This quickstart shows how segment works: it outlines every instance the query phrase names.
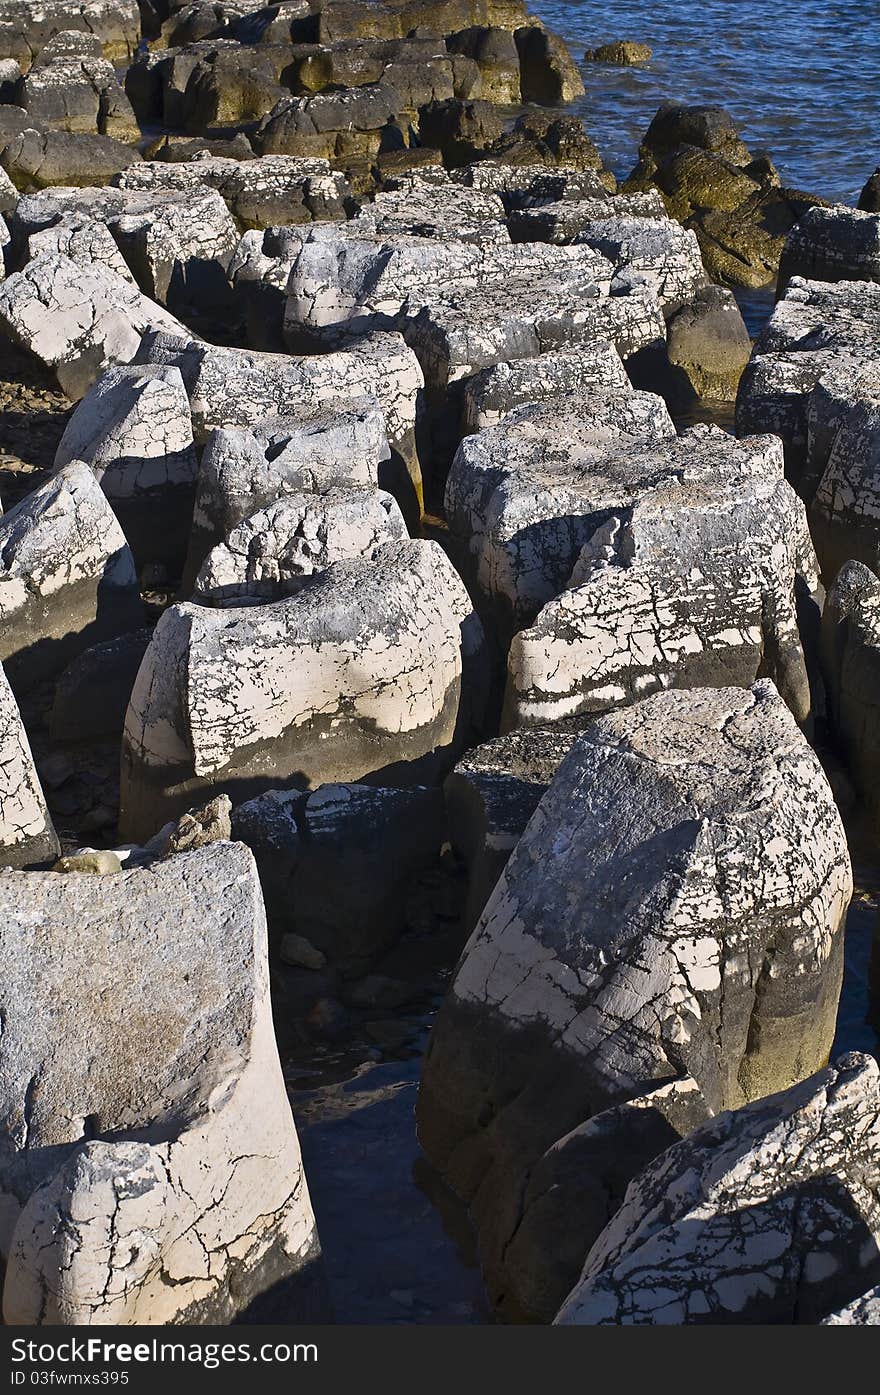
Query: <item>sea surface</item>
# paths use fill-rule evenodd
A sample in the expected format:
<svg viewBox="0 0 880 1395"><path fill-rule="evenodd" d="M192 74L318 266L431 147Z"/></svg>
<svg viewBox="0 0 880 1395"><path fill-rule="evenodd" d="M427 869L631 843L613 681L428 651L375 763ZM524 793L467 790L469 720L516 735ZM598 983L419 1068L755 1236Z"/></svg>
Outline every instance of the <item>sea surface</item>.
<svg viewBox="0 0 880 1395"><path fill-rule="evenodd" d="M530 0L530 9L566 40L581 68L588 92L573 108L617 176L628 175L636 160L639 141L661 101L721 105L740 123L748 146L771 154L785 182L834 201L854 203L863 185L880 161L880 0L857 0L845 4L824 0L657 0L606 0L601 5L575 0ZM584 50L619 38L648 43L654 58L646 68L619 68L582 62Z"/></svg>

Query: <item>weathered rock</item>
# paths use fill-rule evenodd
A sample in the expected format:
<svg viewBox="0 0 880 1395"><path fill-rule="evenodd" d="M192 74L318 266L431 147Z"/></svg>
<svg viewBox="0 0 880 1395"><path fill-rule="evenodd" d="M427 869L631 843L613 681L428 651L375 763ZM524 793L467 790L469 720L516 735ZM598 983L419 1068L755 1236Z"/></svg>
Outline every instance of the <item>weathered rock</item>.
<svg viewBox="0 0 880 1395"><path fill-rule="evenodd" d="M468 165L481 157L492 144L502 136L504 128L503 120L491 103L480 99L465 101L456 98L427 104L419 112L418 129L421 143L442 152L444 164L451 168Z"/></svg>
<svg viewBox="0 0 880 1395"><path fill-rule="evenodd" d="M515 32L516 47L519 54L521 98L524 103L535 103L553 106L574 101L584 95L584 86L578 70L563 40L540 25L529 25L518 28Z"/></svg>
<svg viewBox="0 0 880 1395"><path fill-rule="evenodd" d="M510 239L504 222L505 210L501 199L492 192L463 187L445 176L440 181L431 170L430 180L423 171L394 179L392 187L378 193L372 202L363 206L348 228L350 235L391 241L397 237L430 238L448 241L476 243L484 247L496 243L507 243Z"/></svg>
<svg viewBox="0 0 880 1395"><path fill-rule="evenodd" d="M141 159L135 148L109 136L35 129L29 124L16 133L0 136L0 163L18 189L54 187L64 185L81 187L106 184L109 179Z"/></svg>
<svg viewBox="0 0 880 1395"><path fill-rule="evenodd" d="M103 58L103 47L100 39L97 35L86 30L62 29L55 33L51 39L41 47L33 66L37 68L45 66L59 58L81 57L86 58Z"/></svg>
<svg viewBox="0 0 880 1395"><path fill-rule="evenodd" d="M29 63L59 32L77 30L96 36L100 41L104 57L122 64L130 59L139 43L140 19L137 0L77 0L72 4L65 0L0 0L0 54L8 53Z"/></svg>
<svg viewBox="0 0 880 1395"><path fill-rule="evenodd" d="M339 488L374 488L385 473L389 451L383 415L373 400L351 401L349 411L332 408L303 413L301 421L267 420L260 429L220 429L211 434L202 455L187 562L184 571L184 588L190 588L210 550L230 537L239 525L286 496L319 495Z"/></svg>
<svg viewBox="0 0 880 1395"><path fill-rule="evenodd" d="M317 971L323 970L327 963L326 956L303 937L289 932L282 936L281 944L279 950L279 957L283 963L295 967L299 967Z"/></svg>
<svg viewBox="0 0 880 1395"><path fill-rule="evenodd" d="M393 497L379 490L358 489L321 494L292 494L247 518L231 530L225 542L213 548L201 566L195 584L195 595L213 605L235 605L278 600L300 589L304 579L326 568L331 563L350 558L372 558L385 544L405 541L408 537L405 521Z"/></svg>
<svg viewBox="0 0 880 1395"><path fill-rule="evenodd" d="M499 363L475 374L467 380L463 394L462 422L464 434L480 431L501 421L514 408L527 403L568 396L579 397L594 389L626 395L632 390L623 363L613 344L599 340L570 346L528 358Z"/></svg>
<svg viewBox="0 0 880 1395"><path fill-rule="evenodd" d="M586 202L609 202L609 191L603 182L603 176L592 168L554 168L553 163L534 166L518 164L506 164L499 160L488 158L449 172L450 180L467 188L499 194L509 213L533 205L546 205L568 200Z"/></svg>
<svg viewBox="0 0 880 1395"><path fill-rule="evenodd" d="M787 237L779 268L778 293L782 294L792 277L832 282L843 281L880 281L880 216L876 213L855 210L845 205L809 208Z"/></svg>
<svg viewBox="0 0 880 1395"><path fill-rule="evenodd" d="M810 522L825 581L830 584L842 565L850 558L863 562L875 572L880 571L880 400L876 393L849 408L835 435L809 511Z"/></svg>
<svg viewBox="0 0 880 1395"><path fill-rule="evenodd" d="M772 678L799 723L807 722L814 707L804 648L813 660L821 599L817 567L803 504L783 478L783 455L775 437L751 438L747 446L728 448L729 438L712 432L687 434L665 457L665 470L616 513L604 512L592 537L585 544L565 590L542 609L532 627L515 635L509 652L504 724L513 727L587 715L630 703L664 688L748 686L759 676Z"/></svg>
<svg viewBox="0 0 880 1395"><path fill-rule="evenodd" d="M566 585L582 548L615 509L625 510L673 474L691 469L698 437L679 441L662 399L647 393L587 390L581 398L553 398L515 408L497 425L462 440L447 480L444 504L451 537L464 572L491 603L501 628L519 629ZM716 469L718 453L737 447L721 432L708 436L703 455ZM565 412L565 433L560 430L561 413Z"/></svg>
<svg viewBox="0 0 880 1395"><path fill-rule="evenodd" d="M642 285L653 291L664 307L671 308L691 299L706 282L698 241L693 231L681 228L673 219L643 217L627 218L617 215L587 223L576 238L576 244L590 246L607 257L618 270L618 278L630 285Z"/></svg>
<svg viewBox="0 0 880 1395"><path fill-rule="evenodd" d="M54 255L65 257L86 269L99 265L136 287L136 281L107 226L82 213L72 211L63 215L55 222L30 234L27 239L28 260Z"/></svg>
<svg viewBox="0 0 880 1395"><path fill-rule="evenodd" d="M186 553L198 470L189 405L179 369L169 366L136 365L108 369L96 382L71 416L55 455L56 470L75 460L90 466L116 514L138 563L162 560L179 571Z"/></svg>
<svg viewBox="0 0 880 1395"><path fill-rule="evenodd" d="M640 156L648 155L657 161L685 146L693 146L719 155L735 164L746 166L752 156L740 138L738 125L724 109L712 106L688 106L665 101L658 109L641 144Z"/></svg>
<svg viewBox="0 0 880 1395"><path fill-rule="evenodd" d="M456 746L481 714L482 632L460 580L437 543L409 542L384 548L375 559L335 562L295 595L273 604L228 611L187 604L173 607L161 618L134 687L123 739L120 837L138 842L171 814L192 804L198 794L224 791L238 804L268 788L364 779L409 785L444 773L457 754Z"/></svg>
<svg viewBox="0 0 880 1395"><path fill-rule="evenodd" d="M75 401L83 396L105 367L129 362L135 356L146 328L156 327L175 339L187 337L187 332L164 308L149 300L138 289L99 264L87 270L64 256L52 254L40 257L6 279L0 287L0 325L15 342L30 350L44 365L53 370L62 390Z"/></svg>
<svg viewBox="0 0 880 1395"><path fill-rule="evenodd" d="M278 102L260 123L252 137L254 148L261 155L285 155L340 159L355 155L376 156L381 149L402 147L405 143L401 129L394 124L401 107L397 91L382 83L303 97L288 97Z"/></svg>
<svg viewBox="0 0 880 1395"><path fill-rule="evenodd" d="M151 629L141 628L102 642L85 650L72 661L58 678L49 724L51 739L57 742L72 742L117 737L121 735L133 685L152 635Z"/></svg>
<svg viewBox="0 0 880 1395"><path fill-rule="evenodd" d="M822 660L828 698L829 718L834 735L844 754L858 790L876 819L880 818L880 706L877 696L880 673L880 579L860 562L850 560L841 569L829 592L822 620Z"/></svg>
<svg viewBox="0 0 880 1395"><path fill-rule="evenodd" d="M616 190L616 180L613 174L604 168L600 153L586 132L580 118L532 108L515 121L513 128L503 134L483 153L488 158L515 165L557 166L566 170L595 171L603 185L610 193Z"/></svg>
<svg viewBox="0 0 880 1395"><path fill-rule="evenodd" d="M823 205L823 200L802 191L778 187L772 183L752 194L731 212L715 208L692 219L705 269L713 280L727 284L759 287L772 284L776 278L788 233L811 208Z"/></svg>
<svg viewBox="0 0 880 1395"><path fill-rule="evenodd" d="M228 841L232 838L231 821L232 804L227 795L219 795L200 808L188 811L160 832L150 843L150 850L163 859L206 846L217 841Z"/></svg>
<svg viewBox="0 0 880 1395"><path fill-rule="evenodd" d="M4 561L0 578L0 657L14 688L22 688L65 666L74 654L98 641L142 624L143 616L133 559L121 529L89 468L75 462L33 491L0 519L0 555Z"/></svg>
<svg viewBox="0 0 880 1395"><path fill-rule="evenodd" d="M60 847L35 767L30 746L14 696L4 673L0 667L0 866L20 868L52 860L59 854Z"/></svg>
<svg viewBox="0 0 880 1395"><path fill-rule="evenodd" d="M506 1261L522 1215L524 1191L546 1151L572 1130L629 1101L653 1108L680 1137L713 1113L787 1087L825 1061L834 1033L842 964L842 919L853 887L844 830L820 765L769 681L745 689L666 693L591 723L564 760L512 856L461 959L453 986L434 1024L416 1106L419 1138L431 1162L470 1205L491 1297L507 1310L537 1316L535 1285L522 1287L520 1265ZM593 1204L571 1207L563 1277L570 1278L575 1246L586 1257L626 1180L645 1165L645 1128L620 1128L602 1127L583 1188L593 1187ZM543 1264L555 1269L550 1249Z"/></svg>
<svg viewBox="0 0 880 1395"><path fill-rule="evenodd" d="M407 899L415 877L434 863L444 838L445 820L442 790L420 787L404 789L340 783L323 785L311 794L272 790L238 807L234 816L234 835L250 846L256 857L265 894L271 934L300 937L346 973L361 972L397 939L404 928Z"/></svg>
<svg viewBox="0 0 880 1395"><path fill-rule="evenodd" d="M537 201L534 196L526 195L526 205L518 208L508 193L508 200L514 204L509 220L511 238L515 241L545 241L560 245L575 241L579 235L597 221L604 222L621 217L630 221L635 218L666 219L666 210L657 190L618 195L612 201L603 188L600 194L584 199L565 196L557 200Z"/></svg>
<svg viewBox="0 0 880 1395"><path fill-rule="evenodd" d="M113 65L105 58L78 55L57 58L34 65L20 87L19 100L22 107L37 121L74 133L96 133L125 142L136 143L140 137L139 127L128 99L118 83Z"/></svg>
<svg viewBox="0 0 880 1395"><path fill-rule="evenodd" d="M113 875L122 871L122 862L113 850L82 848L70 855L60 858L51 869L52 872L70 874Z"/></svg>
<svg viewBox="0 0 880 1395"><path fill-rule="evenodd" d="M585 51L584 61L623 66L641 66L651 62L652 50L648 45L634 41L616 40Z"/></svg>
<svg viewBox="0 0 880 1395"><path fill-rule="evenodd" d="M284 62L290 58L290 49L265 46L255 48L232 45L218 45L201 54L193 53L195 61L188 75L176 113L178 125L187 132L197 134L214 130L224 131L260 120L288 97L287 89L279 80Z"/></svg>
<svg viewBox="0 0 880 1395"><path fill-rule="evenodd" d="M227 1323L276 1285L287 1301L285 1312L317 1316L297 1287L313 1281L320 1249L273 1035L267 967L265 916L254 859L241 845L219 843L151 867L105 876L4 873L0 879L4 927L2 1092L8 1125L0 1154L0 1186L3 1194L4 1316L7 1323ZM119 1003L96 1027L94 1003Z"/></svg>
<svg viewBox="0 0 880 1395"><path fill-rule="evenodd" d="M297 224L319 219L340 219L345 217L345 204L349 191L343 174L331 170L328 161L299 159L284 154L243 160L215 157L201 158L178 163L143 161L125 171L114 180L117 187L133 190L184 190L201 187L213 188L220 193L238 222L248 228L264 228L279 224Z"/></svg>
<svg viewBox="0 0 880 1395"><path fill-rule="evenodd" d="M333 407L345 411L365 397L375 397L383 412L388 441L395 455L395 473L379 479L379 484L395 493L407 517L418 515L422 500L421 477L415 438L417 412L424 381L417 359L398 334L375 333L336 353L302 357L223 348L191 340L183 344L166 334L145 335L136 360L143 363L172 363L180 367L189 396L196 442L202 445L214 429L261 426L270 418L289 416L292 404L301 423ZM350 476L335 475L336 482L355 482Z"/></svg>
<svg viewBox="0 0 880 1395"><path fill-rule="evenodd" d="M731 292L715 286L699 289L693 300L681 308L667 323L667 351L670 364L676 370L681 394L723 401L735 401L739 382L751 354L751 340L741 313Z"/></svg>
<svg viewBox="0 0 880 1395"><path fill-rule="evenodd" d="M195 313L212 299L219 303L227 289L225 270L239 242L239 231L224 201L215 190L196 186L190 190L146 191L107 189L51 189L21 198L15 212L15 228L26 235L51 225L67 214L84 215L107 225L143 293L164 304Z"/></svg>
<svg viewBox="0 0 880 1395"><path fill-rule="evenodd" d="M560 764L577 738L577 733L556 727L511 731L471 750L459 761L444 783L450 841L468 867L468 893L462 922L468 934L473 930L508 860Z"/></svg>
<svg viewBox="0 0 880 1395"><path fill-rule="evenodd" d="M520 60L516 41L509 30L488 26L473 26L446 37L446 47L449 52L465 55L476 63L480 74L480 98L489 101L512 105L521 102L520 73Z"/></svg>
<svg viewBox="0 0 880 1395"><path fill-rule="evenodd" d="M880 1144L880 1095L877 1062L855 1052L794 1087L708 1121L655 1160L630 1186L623 1204L591 1250L582 1275L556 1318L560 1325L816 1324L842 1305L848 1305L880 1278L876 1236L880 1221L878 1155Z"/></svg>

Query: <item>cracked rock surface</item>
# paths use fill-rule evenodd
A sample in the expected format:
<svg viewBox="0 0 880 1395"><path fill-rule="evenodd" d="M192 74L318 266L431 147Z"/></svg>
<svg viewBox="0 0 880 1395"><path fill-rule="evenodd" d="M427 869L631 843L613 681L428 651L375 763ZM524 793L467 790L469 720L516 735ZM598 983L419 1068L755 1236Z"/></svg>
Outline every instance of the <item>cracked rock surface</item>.
<svg viewBox="0 0 880 1395"><path fill-rule="evenodd" d="M243 845L220 842L152 866L100 877L76 874L1 872L4 1046L0 1074L4 1126L0 1140L1 1247L5 1262L4 1321L59 1324L227 1322L271 1286L308 1274L320 1254L315 1225L272 1031L263 903L253 857ZM94 1031L94 1005L110 996L119 1010L102 1014L100 1034Z"/></svg>
<svg viewBox="0 0 880 1395"><path fill-rule="evenodd" d="M421 1146L449 1185L467 1200L478 1234L491 1299L519 1313L533 1301L505 1259L522 1217L523 1189L542 1154L573 1128L608 1109L671 1085L676 1088L655 1103L671 1128L682 1136L701 1118L789 1086L823 1064L833 1038L842 963L842 922L852 890L850 862L840 817L821 767L772 684L764 679L750 688L665 693L594 721L573 746L532 817L464 951L450 992L437 1018L422 1074L417 1115ZM595 1206L571 1216L585 1257L609 1211ZM611 1128L604 1146L625 1176L624 1136ZM645 1164L643 1149L633 1159L631 1176Z"/></svg>

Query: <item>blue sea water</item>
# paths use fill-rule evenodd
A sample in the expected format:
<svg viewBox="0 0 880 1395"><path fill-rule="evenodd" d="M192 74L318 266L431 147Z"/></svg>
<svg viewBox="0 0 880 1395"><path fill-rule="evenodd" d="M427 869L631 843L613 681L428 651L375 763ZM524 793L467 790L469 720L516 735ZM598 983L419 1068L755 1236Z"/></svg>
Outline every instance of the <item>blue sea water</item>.
<svg viewBox="0 0 880 1395"><path fill-rule="evenodd" d="M605 0L600 6L577 0L530 0L530 9L566 39L583 72L587 94L574 108L616 175L626 175L635 163L639 141L662 99L725 106L742 126L744 139L753 150L769 151L786 183L833 200L855 202L862 185L880 161L880 0L857 0L846 4L825 0L687 0ZM581 63L584 50L618 38L645 42L654 50L651 64L643 70Z"/></svg>

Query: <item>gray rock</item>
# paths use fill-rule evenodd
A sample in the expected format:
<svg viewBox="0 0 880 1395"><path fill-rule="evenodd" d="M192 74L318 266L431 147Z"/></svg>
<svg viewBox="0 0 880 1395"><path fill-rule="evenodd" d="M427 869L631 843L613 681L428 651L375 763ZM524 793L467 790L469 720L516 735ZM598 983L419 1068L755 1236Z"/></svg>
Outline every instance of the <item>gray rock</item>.
<svg viewBox="0 0 880 1395"><path fill-rule="evenodd" d="M533 1300L505 1259L522 1214L523 1190L540 1157L569 1131L628 1101L645 1101L680 1136L714 1113L787 1087L826 1060L834 1032L842 968L842 923L853 886L844 830L822 769L769 680L751 688L666 693L591 723L564 760L512 856L465 950L434 1028L422 1075L417 1112L419 1138L430 1161L470 1206L492 1299L520 1312ZM625 1178L627 1140L642 1131L610 1128L593 1166L598 1205L570 1211L570 1228L585 1257L613 1205L601 1201L607 1169ZM643 1140L629 1159L630 1177L646 1164ZM570 1275L571 1246L563 1262Z"/></svg>
<svg viewBox="0 0 880 1395"><path fill-rule="evenodd" d="M289 932L283 935L279 952L279 956L283 963L295 967L299 967L319 971L326 967L326 956L302 936Z"/></svg>
<svg viewBox="0 0 880 1395"><path fill-rule="evenodd" d="M482 370L468 379L463 392L462 425L464 434L478 432L503 420L514 408L529 402L539 402L555 398L584 396L591 389L627 395L632 389L620 356L613 344L599 340L546 352L536 357L503 362Z"/></svg>
<svg viewBox="0 0 880 1395"><path fill-rule="evenodd" d="M145 335L136 359L138 363L172 363L180 367L189 396L196 442L203 445L213 430L237 427L262 427L268 418L289 417L294 403L296 419L305 421L332 406L345 411L365 397L374 397L382 408L388 440L401 467L395 478L390 474L378 482L396 494L406 516L418 515L422 500L421 476L415 438L417 412L424 381L417 359L399 335L386 333L369 335L344 350L330 354L296 357L219 347L191 340L184 344L166 334Z"/></svg>
<svg viewBox="0 0 880 1395"><path fill-rule="evenodd" d="M654 218L645 216L627 217L612 209L611 215L588 222L577 235L574 245L587 245L604 255L618 269L618 279L630 286L644 286L654 293L665 308L677 307L691 299L707 280L696 235L692 230L683 228L674 220L666 217Z"/></svg>
<svg viewBox="0 0 880 1395"><path fill-rule="evenodd" d="M404 109L400 96L394 88L382 83L300 97L284 97L261 121L252 137L254 148L261 155L284 155L339 159L355 156L376 156L382 146L384 128L391 128L396 117ZM398 132L397 146L404 145L403 136Z"/></svg>
<svg viewBox="0 0 880 1395"><path fill-rule="evenodd" d="M82 848L69 855L60 858L51 869L53 872L66 874L107 875L114 875L122 871L122 863L114 851L105 849Z"/></svg>
<svg viewBox="0 0 880 1395"><path fill-rule="evenodd" d="M503 724L513 727L587 715L634 702L664 688L749 686L759 676L772 678L799 723L806 723L814 709L804 649L813 662L822 595L804 505L784 479L782 451L775 437L754 437L743 447L706 428L686 435L665 458L666 479L657 476L615 512L595 514L596 530L584 546L565 589L543 607L532 627L515 635L510 648Z"/></svg>
<svg viewBox="0 0 880 1395"><path fill-rule="evenodd" d="M653 490L673 473L691 469L697 437L678 442L663 400L651 394L588 389L579 398L552 398L512 409L499 424L462 440L446 483L445 508L452 543L463 572L490 603L501 631L531 623L542 606L562 591L583 547L614 509L629 509L640 495ZM719 452L737 449L731 440L718 431L705 435L704 455L715 466Z"/></svg>
<svg viewBox="0 0 880 1395"><path fill-rule="evenodd" d="M856 1326L865 1325L880 1326L880 1286L879 1284L823 1318L822 1325Z"/></svg>
<svg viewBox="0 0 880 1395"><path fill-rule="evenodd" d="M825 581L830 583L843 564L850 558L862 561L874 571L880 571L880 384L875 384L874 392L847 411L830 448L827 464L819 480L809 511L810 522Z"/></svg>
<svg viewBox="0 0 880 1395"><path fill-rule="evenodd" d="M473 929L514 849L562 761L577 738L577 733L563 728L532 728L507 733L469 751L456 765L444 782L450 841L468 867L468 892L463 921L468 934Z"/></svg>
<svg viewBox="0 0 880 1395"><path fill-rule="evenodd" d="M319 1256L317 1234L272 1030L263 905L253 858L241 845L218 843L151 867L106 876L0 873L4 928L2 1002L5 1043L0 1077L6 1126L0 1151L0 1192L3 1198L4 1318L9 1324L172 1323L228 1322L276 1283L308 1280ZM95 1002L118 1004L96 1021ZM309 1311L290 1295L288 1313Z"/></svg>
<svg viewBox="0 0 880 1395"><path fill-rule="evenodd" d="M498 195L490 191L466 187L454 182L441 170L442 179L432 170L428 179L423 172L394 180L393 187L378 193L372 202L364 205L348 226L349 235L356 238L372 238L379 242L408 238L426 238L477 244L485 248L492 244L507 244L510 240L506 225L504 205Z"/></svg>
<svg viewBox="0 0 880 1395"><path fill-rule="evenodd" d="M308 223L314 219L339 219L345 217L345 203L349 190L344 175L331 169L328 161L277 155L242 161L214 156L202 157L184 162L144 161L131 167L113 180L114 184L121 189L149 191L211 188L220 193L238 222L248 228L260 229L275 225Z"/></svg>
<svg viewBox="0 0 880 1395"><path fill-rule="evenodd" d="M299 421L270 418L254 429L219 429L212 432L202 454L189 550L184 573L184 588L192 586L210 550L224 542L241 523L285 497L345 488L371 489L388 478L390 455L383 413L372 399L350 400L347 410L330 406L302 412Z"/></svg>
<svg viewBox="0 0 880 1395"><path fill-rule="evenodd" d="M56 858L60 848L35 767L31 750L16 702L5 674L0 667L0 866L18 868L41 863Z"/></svg>
<svg viewBox="0 0 880 1395"><path fill-rule="evenodd" d="M880 1144L880 1095L877 1062L855 1052L791 1088L706 1122L655 1160L630 1187L623 1204L590 1251L583 1273L555 1320L564 1325L817 1324L880 1280L880 1265L875 1238L880 1221L878 1155Z"/></svg>
<svg viewBox="0 0 880 1395"><path fill-rule="evenodd" d="M133 558L117 521L89 468L75 462L48 480L0 518L0 618L0 656L15 690L27 688L34 682L65 667L73 655L92 644L144 623Z"/></svg>
<svg viewBox="0 0 880 1395"><path fill-rule="evenodd" d="M195 582L195 594L211 605L232 605L275 601L300 589L304 580L335 562L348 558L371 558L385 545L409 538L401 511L392 496L376 489L333 490L323 494L290 494L244 520L231 530L225 542L213 548L202 564Z"/></svg>
<svg viewBox="0 0 880 1395"><path fill-rule="evenodd" d="M443 795L438 788L385 788L355 783L325 784L309 795L273 789L235 809L234 835L251 847L258 861L272 935L301 937L346 974L363 973L371 961L394 943L404 929L407 898L417 874L434 864L445 835Z"/></svg>
<svg viewBox="0 0 880 1395"><path fill-rule="evenodd" d="M28 63L33 53L38 53L60 32L74 30L98 37L104 57L123 64L133 56L140 36L140 17L137 0L75 0L74 5L65 0L0 0L0 30L4 44L16 43L16 34L23 37L22 47L17 51L26 54Z"/></svg>
<svg viewBox="0 0 880 1395"><path fill-rule="evenodd" d="M136 148L112 137L35 128L26 119L18 131L0 136L0 163L16 187L25 190L63 185L84 186L104 185L112 177L139 160L140 156Z"/></svg>
<svg viewBox="0 0 880 1395"><path fill-rule="evenodd" d="M136 288L137 283L109 229L102 223L95 221L84 213L73 211L61 215L57 221L30 234L27 239L28 260L49 255L57 255L66 257L85 269L101 265Z"/></svg>
<svg viewBox="0 0 880 1395"><path fill-rule="evenodd" d="M198 471L189 404L180 371L172 366L134 365L107 369L95 383L70 417L56 452L55 470L80 460L89 466L116 514L138 562L163 561L178 573L186 552Z"/></svg>
<svg viewBox="0 0 880 1395"><path fill-rule="evenodd" d="M232 838L231 821L232 804L228 796L222 793L201 807L187 811L155 836L147 846L152 855L164 859L197 849L219 841L228 841Z"/></svg>
<svg viewBox="0 0 880 1395"><path fill-rule="evenodd" d="M694 299L679 310L667 324L667 352L670 363L684 381L682 394L722 401L736 401L739 382L751 353L751 340L733 293L715 285L700 290Z"/></svg>
<svg viewBox="0 0 880 1395"><path fill-rule="evenodd" d="M142 334L149 327L156 327L172 338L186 338L186 331L167 311L140 293L137 289L99 264L87 270L64 256L53 254L35 259L0 285L0 327L17 343L31 351L56 377L61 388L73 401L82 397L106 366L131 362L139 348Z"/></svg>
<svg viewBox="0 0 880 1395"><path fill-rule="evenodd" d="M592 197L577 199L567 194L557 200L537 201L533 194L528 198L524 207L513 206L509 218L510 235L515 242L544 241L561 245L571 242L596 222L603 222L620 217L630 222L636 218L666 220L666 212L662 199L656 190L619 195L611 201L603 188Z"/></svg>
<svg viewBox="0 0 880 1395"><path fill-rule="evenodd" d="M107 59L84 54L53 57L48 61L44 52L39 63L33 66L21 85L18 98L22 107L37 121L74 133L96 133L126 142L136 143L140 137L138 125L129 101L117 80L114 66Z"/></svg>
<svg viewBox="0 0 880 1395"><path fill-rule="evenodd" d="M268 788L369 779L408 785L445 773L485 705L483 634L460 579L437 543L413 541L387 546L372 560L356 559L332 564L290 598L268 605L226 610L183 604L164 612L132 692L123 741L120 837L138 842L201 795L226 791L236 805Z"/></svg>
<svg viewBox="0 0 880 1395"><path fill-rule="evenodd" d="M830 207L809 208L787 237L779 268L779 289L781 293L793 277L832 282L843 281L880 282L880 216L875 212L865 212L841 204Z"/></svg>

